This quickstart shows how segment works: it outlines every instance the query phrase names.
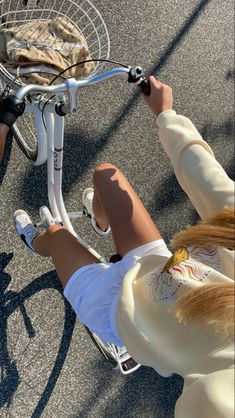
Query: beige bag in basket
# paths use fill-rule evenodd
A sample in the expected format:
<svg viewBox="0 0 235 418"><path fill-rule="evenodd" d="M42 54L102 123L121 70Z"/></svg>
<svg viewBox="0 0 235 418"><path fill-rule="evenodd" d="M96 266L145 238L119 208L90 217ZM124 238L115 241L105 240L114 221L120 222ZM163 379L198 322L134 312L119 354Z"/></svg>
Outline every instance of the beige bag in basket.
<svg viewBox="0 0 235 418"><path fill-rule="evenodd" d="M33 21L22 25L0 30L0 61L12 75L20 75L23 82L28 84L33 83L47 85L55 77L46 72L57 74L71 65L91 58L85 38L82 35L73 25L69 20L64 17L58 17L52 20L40 21ZM72 77L76 78L88 76L94 70L95 66L93 62L89 62L72 68L63 74L64 77ZM32 71L37 71L38 73L28 74ZM61 78L58 78L57 82L61 82Z"/></svg>

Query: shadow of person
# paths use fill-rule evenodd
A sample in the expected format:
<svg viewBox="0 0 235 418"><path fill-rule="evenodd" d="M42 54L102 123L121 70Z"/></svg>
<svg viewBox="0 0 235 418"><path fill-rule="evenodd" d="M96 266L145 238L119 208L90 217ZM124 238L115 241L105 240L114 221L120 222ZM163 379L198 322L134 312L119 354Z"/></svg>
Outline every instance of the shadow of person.
<svg viewBox="0 0 235 418"><path fill-rule="evenodd" d="M235 69L231 69L226 72L226 77L225 75L226 80L234 80L235 78Z"/></svg>
<svg viewBox="0 0 235 418"><path fill-rule="evenodd" d="M13 257L13 253L6 254L5 252L0 254L0 370L1 374L0 389L0 408L7 404L9 404L13 396L16 391L20 381L19 376L15 362L10 358L7 347L7 316L5 310L5 306L7 302L8 298L8 292L5 292L11 280L11 276L7 273L3 271L9 263Z"/></svg>

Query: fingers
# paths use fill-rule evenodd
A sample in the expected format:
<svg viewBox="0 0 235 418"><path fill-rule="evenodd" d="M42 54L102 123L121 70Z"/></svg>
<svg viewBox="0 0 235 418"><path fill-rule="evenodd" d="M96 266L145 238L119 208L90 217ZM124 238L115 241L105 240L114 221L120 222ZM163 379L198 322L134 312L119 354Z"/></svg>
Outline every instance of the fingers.
<svg viewBox="0 0 235 418"><path fill-rule="evenodd" d="M153 76L150 76L149 79L151 86L151 92L150 96L144 96L145 103L147 104L153 113L157 116L162 112L166 110L172 109L173 101L172 91L171 87L157 79Z"/></svg>
<svg viewBox="0 0 235 418"><path fill-rule="evenodd" d="M152 76L149 77L151 84L157 88L161 87L163 84L163 83L152 75Z"/></svg>

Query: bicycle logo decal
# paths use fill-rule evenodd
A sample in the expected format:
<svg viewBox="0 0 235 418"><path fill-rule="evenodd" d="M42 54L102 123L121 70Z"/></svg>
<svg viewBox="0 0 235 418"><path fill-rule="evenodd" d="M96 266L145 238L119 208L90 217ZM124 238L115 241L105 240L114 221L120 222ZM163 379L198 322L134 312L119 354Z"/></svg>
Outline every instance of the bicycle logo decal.
<svg viewBox="0 0 235 418"><path fill-rule="evenodd" d="M54 151L54 168L57 172L58 171L62 170L63 160L63 148L55 148Z"/></svg>

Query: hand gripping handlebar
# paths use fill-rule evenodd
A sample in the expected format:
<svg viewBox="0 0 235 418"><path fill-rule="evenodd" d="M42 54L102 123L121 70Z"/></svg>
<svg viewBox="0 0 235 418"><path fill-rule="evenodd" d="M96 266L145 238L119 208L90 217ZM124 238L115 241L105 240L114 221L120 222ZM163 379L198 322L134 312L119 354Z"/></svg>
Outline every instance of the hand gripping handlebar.
<svg viewBox="0 0 235 418"><path fill-rule="evenodd" d="M15 122L17 118L23 114L25 108L25 104L24 100L19 99L14 95L8 95L10 96L2 97L0 100L0 156L0 161L1 161L4 151L6 138L9 130L9 128L11 128Z"/></svg>

